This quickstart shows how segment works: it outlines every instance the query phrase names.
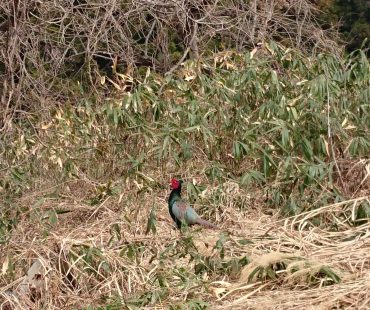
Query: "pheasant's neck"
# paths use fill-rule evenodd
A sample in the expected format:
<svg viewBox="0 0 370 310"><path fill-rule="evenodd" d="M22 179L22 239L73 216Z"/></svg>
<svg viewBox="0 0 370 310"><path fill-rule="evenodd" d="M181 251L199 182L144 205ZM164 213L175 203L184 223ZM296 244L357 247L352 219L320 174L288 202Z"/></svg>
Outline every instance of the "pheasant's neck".
<svg viewBox="0 0 370 310"><path fill-rule="evenodd" d="M181 185L179 188L175 189L174 189L171 191L168 201L170 209L172 205L174 201L175 201L179 199L181 199Z"/></svg>

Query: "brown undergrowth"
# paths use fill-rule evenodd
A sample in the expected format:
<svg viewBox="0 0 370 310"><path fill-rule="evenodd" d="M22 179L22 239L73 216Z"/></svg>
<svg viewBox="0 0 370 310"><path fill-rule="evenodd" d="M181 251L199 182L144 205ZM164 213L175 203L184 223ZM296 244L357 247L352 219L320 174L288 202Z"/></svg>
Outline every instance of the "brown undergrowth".
<svg viewBox="0 0 370 310"><path fill-rule="evenodd" d="M19 202L30 209L22 216L7 245L3 246L0 256L2 266L1 287L1 301L3 309L20 309L26 306L33 309L133 309L137 308L156 309L226 309L298 309L367 308L370 301L370 255L369 222L365 221L356 226L350 220L358 204L370 198L365 196L329 205L285 219L265 206L259 190L247 193L231 180L223 185L223 194L218 204L209 204L210 198L219 188L208 184L194 207L222 228L218 232L193 227L182 232L176 230L168 214L166 202L167 188L134 194L133 186L140 192L140 186L121 184L121 195L110 196L95 206L87 205L82 194L87 193L95 185L80 181L74 183L65 183L24 198ZM38 295L30 299L17 293L28 268L37 259L44 267L43 278L45 282ZM59 187L59 199L43 198L47 192L51 192ZM325 225L314 225L314 219L325 218ZM151 213L155 222L148 226ZM164 177L160 183L167 184Z"/></svg>

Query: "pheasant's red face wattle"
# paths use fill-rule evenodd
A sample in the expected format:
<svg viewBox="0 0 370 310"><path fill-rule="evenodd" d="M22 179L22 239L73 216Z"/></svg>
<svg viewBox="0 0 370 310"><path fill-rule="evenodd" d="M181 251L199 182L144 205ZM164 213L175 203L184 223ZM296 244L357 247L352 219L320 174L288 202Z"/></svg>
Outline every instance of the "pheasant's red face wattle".
<svg viewBox="0 0 370 310"><path fill-rule="evenodd" d="M180 186L180 182L178 180L174 179L172 179L171 182L171 187L172 189L176 189Z"/></svg>

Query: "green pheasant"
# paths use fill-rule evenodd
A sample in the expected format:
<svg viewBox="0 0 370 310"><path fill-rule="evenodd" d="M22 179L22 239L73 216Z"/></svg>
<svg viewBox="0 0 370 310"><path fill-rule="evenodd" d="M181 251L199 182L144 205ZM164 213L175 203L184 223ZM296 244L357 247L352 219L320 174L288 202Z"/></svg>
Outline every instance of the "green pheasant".
<svg viewBox="0 0 370 310"><path fill-rule="evenodd" d="M181 198L181 189L183 181L182 180L172 179L171 184L171 188L172 190L169 197L168 202L169 212L172 218L175 222L178 228L181 228L182 225L188 225L188 226L196 224L201 225L207 228L218 229L217 226L201 218L192 207L190 207L189 203Z"/></svg>

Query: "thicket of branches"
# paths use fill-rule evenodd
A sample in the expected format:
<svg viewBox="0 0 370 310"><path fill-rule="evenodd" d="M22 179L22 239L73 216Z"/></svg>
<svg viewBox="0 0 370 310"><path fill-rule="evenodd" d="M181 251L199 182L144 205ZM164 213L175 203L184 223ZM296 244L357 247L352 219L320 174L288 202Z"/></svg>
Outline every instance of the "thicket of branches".
<svg viewBox="0 0 370 310"><path fill-rule="evenodd" d="M154 307L177 309L183 308L242 309L255 306L294 309L309 305L336 308L361 308L368 302L370 226L369 181L370 61L361 50L342 57L330 37L315 26L312 8L308 1L232 1L101 1L12 1L0 3L0 87L1 91L0 128L0 305L9 309L63 308L110 309ZM185 234L175 231L167 209L168 181L173 176L185 179L184 194L202 216L221 226L221 231L214 232L190 230ZM26 272L31 264L40 266L37 273ZM37 291L28 281L31 277L40 283Z"/></svg>
<svg viewBox="0 0 370 310"><path fill-rule="evenodd" d="M0 3L0 89L1 93L0 132L6 132L16 113L28 111L30 107L37 108L51 102L56 98L61 102L72 93L76 94L76 80L81 81L84 86L99 86L100 75L110 75L117 70L131 76L142 67L150 67L157 71L169 73L188 57L197 58L213 51L228 48L240 50L254 46L260 42L272 39L282 42L287 46L293 46L310 52L330 49L338 51L335 44L330 39L334 33L320 30L316 24L314 15L315 9L310 1L266 1L222 0L218 1L178 0L169 1L147 0L124 1L120 0L98 1L69 0L47 1L25 0L26 1L7 0Z"/></svg>

